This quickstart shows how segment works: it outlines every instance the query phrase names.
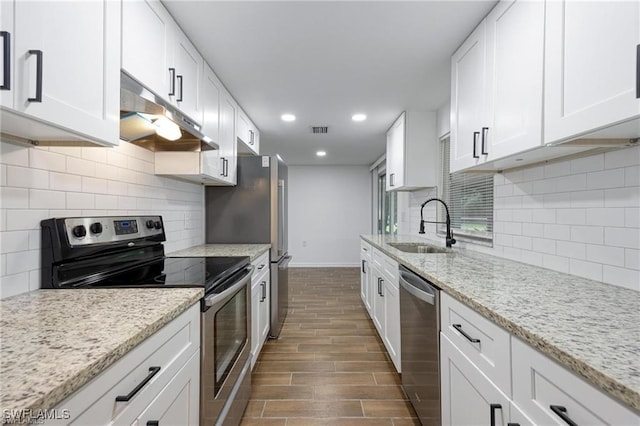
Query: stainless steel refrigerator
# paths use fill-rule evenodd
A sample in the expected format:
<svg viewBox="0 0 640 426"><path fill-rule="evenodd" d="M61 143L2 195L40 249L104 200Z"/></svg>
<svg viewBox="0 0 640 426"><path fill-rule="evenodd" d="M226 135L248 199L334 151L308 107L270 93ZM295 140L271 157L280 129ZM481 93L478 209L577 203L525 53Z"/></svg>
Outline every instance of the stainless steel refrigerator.
<svg viewBox="0 0 640 426"><path fill-rule="evenodd" d="M266 243L271 244L270 258L271 264L270 278L271 282L270 337L278 337L288 309L288 264L291 259L287 250L287 165L277 156L244 156L237 159L237 185L233 187L207 187L205 191L205 213L206 243L212 244L231 243L243 243L247 244Z"/></svg>

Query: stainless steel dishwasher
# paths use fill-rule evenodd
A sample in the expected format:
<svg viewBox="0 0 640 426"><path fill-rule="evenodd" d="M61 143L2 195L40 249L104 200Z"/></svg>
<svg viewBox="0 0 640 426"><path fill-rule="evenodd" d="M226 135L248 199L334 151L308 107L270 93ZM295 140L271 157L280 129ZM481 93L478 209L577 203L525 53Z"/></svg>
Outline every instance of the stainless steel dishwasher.
<svg viewBox="0 0 640 426"><path fill-rule="evenodd" d="M440 325L439 314L440 305L439 294L440 289L400 264L399 270L400 282L400 300L402 385L415 410L422 425L440 425L441 418L440 399L439 338Z"/></svg>

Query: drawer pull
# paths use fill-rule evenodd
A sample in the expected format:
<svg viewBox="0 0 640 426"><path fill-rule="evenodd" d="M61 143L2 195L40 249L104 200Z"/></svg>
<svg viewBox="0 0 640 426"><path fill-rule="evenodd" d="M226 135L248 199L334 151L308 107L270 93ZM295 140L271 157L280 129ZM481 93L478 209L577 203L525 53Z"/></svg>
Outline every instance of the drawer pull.
<svg viewBox="0 0 640 426"><path fill-rule="evenodd" d="M493 403L491 404L490 405L490 425L492 426L496 426L496 410L499 409L501 410L502 408L501 404L497 404Z"/></svg>
<svg viewBox="0 0 640 426"><path fill-rule="evenodd" d="M550 405L550 409L568 425L571 426L579 426L575 422L571 420L567 414L566 415L567 411L566 407L557 405Z"/></svg>
<svg viewBox="0 0 640 426"><path fill-rule="evenodd" d="M481 147L481 154L484 155L488 155L488 152L485 150L486 146L487 133L489 129L488 127L484 127L482 128Z"/></svg>
<svg viewBox="0 0 640 426"><path fill-rule="evenodd" d="M261 270L263 269L265 265L263 264L262 264L256 269Z"/></svg>
<svg viewBox="0 0 640 426"><path fill-rule="evenodd" d="M478 154L477 156L477 147L478 139L480 135L480 132L474 132L473 135L473 158L478 159L480 158Z"/></svg>
<svg viewBox="0 0 640 426"><path fill-rule="evenodd" d="M0 90L11 90L11 44L10 40L11 36L9 32L5 31L0 31L0 35L3 39L3 50L4 54L3 59L3 82L1 86L0 85Z"/></svg>
<svg viewBox="0 0 640 426"><path fill-rule="evenodd" d="M264 302L264 301L266 298L266 281L262 281L260 284L262 288L262 293L260 302Z"/></svg>
<svg viewBox="0 0 640 426"><path fill-rule="evenodd" d="M119 402L127 402L133 398L161 369L158 365L157 367L149 367L149 373L145 379L141 382L127 395L121 395L116 397L115 400Z"/></svg>
<svg viewBox="0 0 640 426"><path fill-rule="evenodd" d="M147 421L146 426L160 426L159 421L155 420L149 420L151 421Z"/></svg>
<svg viewBox="0 0 640 426"><path fill-rule="evenodd" d="M507 426L522 426L518 423L507 423Z"/></svg>
<svg viewBox="0 0 640 426"><path fill-rule="evenodd" d="M36 93L34 98L30 97L26 100L29 102L35 102L40 103L42 102L43 80L43 50L29 50L28 53L36 56Z"/></svg>
<svg viewBox="0 0 640 426"><path fill-rule="evenodd" d="M177 75L176 79L177 79L179 84L180 94L178 98L175 100L178 102L182 102L183 100L183 76L181 75Z"/></svg>
<svg viewBox="0 0 640 426"><path fill-rule="evenodd" d="M175 68L169 68L170 82L170 90L168 94L170 96L174 96L175 94L175 81L176 77Z"/></svg>
<svg viewBox="0 0 640 426"><path fill-rule="evenodd" d="M480 343L480 339L474 338L473 338L464 331L462 329L462 325L460 324L452 324L453 327L462 335L468 340L472 343Z"/></svg>
<svg viewBox="0 0 640 426"><path fill-rule="evenodd" d="M365 265L366 261L364 260L362 260L362 273L366 273L365 269Z"/></svg>

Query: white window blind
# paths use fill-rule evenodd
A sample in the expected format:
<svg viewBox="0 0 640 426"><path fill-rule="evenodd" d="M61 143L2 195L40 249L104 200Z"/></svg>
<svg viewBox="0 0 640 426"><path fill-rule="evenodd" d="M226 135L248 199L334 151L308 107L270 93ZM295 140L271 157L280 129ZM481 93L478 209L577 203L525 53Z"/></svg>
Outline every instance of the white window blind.
<svg viewBox="0 0 640 426"><path fill-rule="evenodd" d="M493 235L493 174L456 172L450 174L450 146L449 137L442 142L442 198L449 207L451 218L451 225L455 235L466 237L491 243ZM439 221L444 221L447 217L442 205L439 209ZM446 233L446 225L439 225L438 229L439 233Z"/></svg>

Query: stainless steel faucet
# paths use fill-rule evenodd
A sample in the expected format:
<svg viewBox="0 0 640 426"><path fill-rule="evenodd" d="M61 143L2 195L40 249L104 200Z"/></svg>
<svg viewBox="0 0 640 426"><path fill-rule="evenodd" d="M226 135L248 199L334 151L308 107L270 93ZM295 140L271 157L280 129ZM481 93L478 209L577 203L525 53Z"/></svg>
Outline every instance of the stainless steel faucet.
<svg viewBox="0 0 640 426"><path fill-rule="evenodd" d="M446 247L450 249L452 245L456 243L451 230L451 224L449 210L447 204L442 200L438 198L431 198L422 203L420 213L421 217L420 222L419 234L425 234L425 230L424 223L446 223ZM443 204L446 212L446 222L436 221L425 221L423 218L423 210L425 205L432 201L438 201Z"/></svg>

